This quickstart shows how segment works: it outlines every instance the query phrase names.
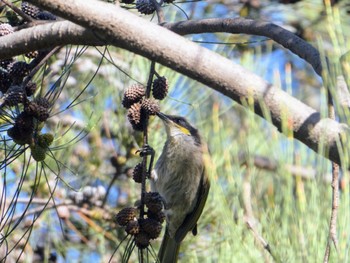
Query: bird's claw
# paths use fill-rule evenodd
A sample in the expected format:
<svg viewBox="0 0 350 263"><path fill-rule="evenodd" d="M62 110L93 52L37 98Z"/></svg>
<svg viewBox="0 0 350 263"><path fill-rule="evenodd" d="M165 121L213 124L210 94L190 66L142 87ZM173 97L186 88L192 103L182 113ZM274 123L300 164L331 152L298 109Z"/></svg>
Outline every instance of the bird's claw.
<svg viewBox="0 0 350 263"><path fill-rule="evenodd" d="M155 151L152 147L147 144L146 143L143 147L136 151L136 153L140 153L138 154L142 157L150 155L153 156L155 152Z"/></svg>

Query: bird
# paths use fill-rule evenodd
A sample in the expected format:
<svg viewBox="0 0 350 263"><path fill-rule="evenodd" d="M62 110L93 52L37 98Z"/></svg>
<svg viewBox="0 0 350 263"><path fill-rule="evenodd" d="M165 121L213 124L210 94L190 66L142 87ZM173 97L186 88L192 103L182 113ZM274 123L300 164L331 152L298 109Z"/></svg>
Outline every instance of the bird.
<svg viewBox="0 0 350 263"><path fill-rule="evenodd" d="M164 203L164 211L166 222L166 227L163 239L158 254L159 262L164 263L172 263L177 262L181 242L186 236L188 232L192 231L193 235L197 235L197 221L201 215L209 193L210 185L209 179L205 169L205 165L204 156L207 152L206 145L202 140L198 130L189 123L184 117L180 116L167 115L158 111L157 116L162 120L166 130L167 138L161 154L152 171L150 184L152 190L159 193Z"/></svg>

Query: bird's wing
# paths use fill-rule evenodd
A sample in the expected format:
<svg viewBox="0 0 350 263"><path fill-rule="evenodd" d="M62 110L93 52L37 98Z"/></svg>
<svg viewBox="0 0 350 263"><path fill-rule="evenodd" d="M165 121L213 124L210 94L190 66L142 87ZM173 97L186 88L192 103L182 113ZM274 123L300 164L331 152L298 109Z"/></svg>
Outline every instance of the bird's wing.
<svg viewBox="0 0 350 263"><path fill-rule="evenodd" d="M192 213L188 214L186 217L184 221L178 229L175 234L175 238L176 242L180 243L185 237L189 231L193 230L196 226L196 224L200 216L201 215L206 202L209 191L210 185L209 179L205 171L205 169L203 169L200 185L198 192L198 195L196 205Z"/></svg>

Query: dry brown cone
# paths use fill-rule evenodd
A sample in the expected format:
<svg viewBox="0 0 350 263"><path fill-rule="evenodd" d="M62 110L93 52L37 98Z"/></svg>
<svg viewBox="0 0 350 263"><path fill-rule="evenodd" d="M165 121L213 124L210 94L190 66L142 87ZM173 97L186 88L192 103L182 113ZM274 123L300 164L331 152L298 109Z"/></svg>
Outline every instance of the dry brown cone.
<svg viewBox="0 0 350 263"><path fill-rule="evenodd" d="M148 15L154 13L156 10L156 5L151 1L153 0L137 0L136 4L136 8L141 14L145 14Z"/></svg>
<svg viewBox="0 0 350 263"><path fill-rule="evenodd" d="M36 50L34 51L32 51L25 54L26 57L32 59L36 58L38 56L39 52Z"/></svg>
<svg viewBox="0 0 350 263"><path fill-rule="evenodd" d="M136 235L140 232L140 228L138 220L132 220L134 221L129 221L126 226L125 230L128 234L132 235Z"/></svg>
<svg viewBox="0 0 350 263"><path fill-rule="evenodd" d="M133 178L136 183L141 183L142 181L142 172L143 168L142 163L139 163L134 167L133 172Z"/></svg>
<svg viewBox="0 0 350 263"><path fill-rule="evenodd" d="M4 71L0 70L0 91L3 93L7 92L7 91L11 85L12 81L10 77L9 73L8 73Z"/></svg>
<svg viewBox="0 0 350 263"><path fill-rule="evenodd" d="M2 36L10 34L14 32L14 31L13 27L10 24L6 23L2 23L4 24L0 24L0 36Z"/></svg>
<svg viewBox="0 0 350 263"><path fill-rule="evenodd" d="M154 98L160 100L164 99L167 95L169 86L168 83L167 79L164 77L159 77L153 81L152 94Z"/></svg>
<svg viewBox="0 0 350 263"><path fill-rule="evenodd" d="M13 83L17 84L21 83L24 77L28 75L30 70L29 66L30 65L23 61L14 62L9 71L11 79L12 79Z"/></svg>
<svg viewBox="0 0 350 263"><path fill-rule="evenodd" d="M134 84L126 89L124 93L124 98L123 96L122 104L124 107L129 109L132 105L142 100L142 99L145 95L145 89L143 85L138 84Z"/></svg>
<svg viewBox="0 0 350 263"><path fill-rule="evenodd" d="M28 2L23 1L21 4L21 10L26 14L35 19L37 19L38 15L39 14L41 10L37 7L33 5L28 3Z"/></svg>
<svg viewBox="0 0 350 263"><path fill-rule="evenodd" d="M162 226L160 222L156 220L149 218L145 218L147 219L140 219L140 221L139 223L142 230L148 235L150 239L156 239L160 235L162 228Z"/></svg>
<svg viewBox="0 0 350 263"><path fill-rule="evenodd" d="M45 98L39 98L33 102L33 106L32 111L33 109L32 115L40 121L46 121L49 117L49 109L50 105L49 101Z"/></svg>
<svg viewBox="0 0 350 263"><path fill-rule="evenodd" d="M4 105L11 107L11 106L15 106L24 102L26 98L23 88L19 86L11 86L9 90L3 95Z"/></svg>
<svg viewBox="0 0 350 263"><path fill-rule="evenodd" d="M149 193L145 193L144 200L144 202L146 206L151 212L156 213L160 212L163 208L163 202L161 196L156 192L147 192Z"/></svg>
<svg viewBox="0 0 350 263"><path fill-rule="evenodd" d="M16 117L14 126L12 128L8 129L7 134L12 138L15 143L22 145L31 143L33 138L34 125L33 121L33 117L26 113L26 112L22 112Z"/></svg>
<svg viewBox="0 0 350 263"><path fill-rule="evenodd" d="M35 82L30 81L26 84L25 88L26 94L28 97L33 95L35 93L37 86Z"/></svg>
<svg viewBox="0 0 350 263"><path fill-rule="evenodd" d="M136 244L138 248L143 249L147 248L149 246L150 242L150 237L144 232L142 231L140 232L136 235L134 241L135 239L135 244Z"/></svg>
<svg viewBox="0 0 350 263"><path fill-rule="evenodd" d="M160 211L156 213L153 212L149 210L147 212L147 217L155 220L161 223L163 223L165 220L165 216L164 212Z"/></svg>
<svg viewBox="0 0 350 263"><path fill-rule="evenodd" d="M158 102L153 99L143 99L141 104L141 108L147 113L150 115L155 115L160 111L160 107L158 103Z"/></svg>
<svg viewBox="0 0 350 263"><path fill-rule="evenodd" d="M132 126L134 130L141 131L143 131L145 120L144 112L141 109L141 103L136 103L132 105L128 111L127 115L128 119Z"/></svg>
<svg viewBox="0 0 350 263"><path fill-rule="evenodd" d="M35 116L38 120L42 122L46 121L49 117L49 112L48 108L42 106L38 106L38 108Z"/></svg>
<svg viewBox="0 0 350 263"><path fill-rule="evenodd" d="M6 59L0 60L0 67L1 67L6 70L7 70L9 66L15 62L16 61L12 58L8 58L10 59Z"/></svg>
<svg viewBox="0 0 350 263"><path fill-rule="evenodd" d="M50 108L50 102L48 101L49 100L43 97L39 98L36 100L36 102L38 105L48 109Z"/></svg>
<svg viewBox="0 0 350 263"><path fill-rule="evenodd" d="M28 114L32 116L35 116L39 106L36 102L32 101L30 101L30 102L26 104L24 108L24 112L26 112Z"/></svg>
<svg viewBox="0 0 350 263"><path fill-rule="evenodd" d="M16 126L22 130L25 131L32 131L30 130L34 129L33 118L25 112L22 112L16 117L15 122L15 126Z"/></svg>
<svg viewBox="0 0 350 263"><path fill-rule="evenodd" d="M127 207L123 209L116 214L115 219L118 224L122 226L126 226L129 222L134 220L136 218L138 210L136 208L132 207Z"/></svg>

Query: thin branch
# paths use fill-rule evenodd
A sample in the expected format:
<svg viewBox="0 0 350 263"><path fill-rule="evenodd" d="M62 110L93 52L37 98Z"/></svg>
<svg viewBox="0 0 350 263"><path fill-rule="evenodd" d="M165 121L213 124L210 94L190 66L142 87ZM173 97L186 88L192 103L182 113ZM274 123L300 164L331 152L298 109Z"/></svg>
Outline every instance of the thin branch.
<svg viewBox="0 0 350 263"><path fill-rule="evenodd" d="M263 156L258 155L248 156L243 152L242 152L237 156L238 162L242 166L247 165L250 158L253 166L254 165L256 168L272 172L277 172L280 170L285 170L293 176L298 177L309 180L315 180L319 172L316 169L293 164L286 164L280 163L276 160ZM319 176L323 182L328 183L332 182L332 173L327 173Z"/></svg>
<svg viewBox="0 0 350 263"><path fill-rule="evenodd" d="M146 192L146 179L151 171L152 167L149 168L151 169L147 169L147 162L148 156L147 154L143 156L142 167L142 171L141 192L141 199L140 214L140 218L143 218L145 213L144 208L144 196ZM153 60L151 63L149 76L148 79L146 90L146 98L149 98L150 96L152 83L155 70L155 63ZM148 125L149 117L147 113L146 112L143 134L143 145L144 147L148 145ZM150 167L152 164L152 160L153 156L151 156L151 158Z"/></svg>
<svg viewBox="0 0 350 263"><path fill-rule="evenodd" d="M338 253L338 249L337 226L337 219L339 203L339 166L336 162L332 162L332 201L331 214L329 226L329 235L325 252L324 261L326 263L328 263L331 249L331 243L333 243L336 251ZM333 101L333 97L331 93L328 88L328 114L331 119L335 119L336 115L334 106Z"/></svg>
<svg viewBox="0 0 350 263"><path fill-rule="evenodd" d="M13 3L6 0L0 0L1 1L6 5L9 7L16 13L20 16L27 22L31 22L36 21L31 17L29 16L16 6Z"/></svg>
<svg viewBox="0 0 350 263"><path fill-rule="evenodd" d="M254 218L253 210L251 202L251 186L250 167L248 166L246 172L244 176L243 187L242 195L245 217L244 215L244 220L247 225L248 229L252 231L254 237L258 244L270 254L275 261L276 259L273 253L269 244L259 233L255 226L257 221L255 217Z"/></svg>

